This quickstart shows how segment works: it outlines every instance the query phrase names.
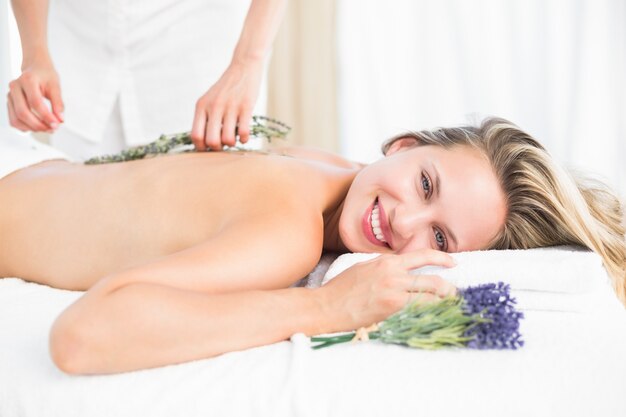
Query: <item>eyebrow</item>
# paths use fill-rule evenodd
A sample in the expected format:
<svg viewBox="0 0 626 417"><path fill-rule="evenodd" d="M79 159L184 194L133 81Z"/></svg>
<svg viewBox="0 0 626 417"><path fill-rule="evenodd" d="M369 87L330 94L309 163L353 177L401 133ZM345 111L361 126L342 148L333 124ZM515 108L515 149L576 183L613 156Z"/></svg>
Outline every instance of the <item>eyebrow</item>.
<svg viewBox="0 0 626 417"><path fill-rule="evenodd" d="M432 167L435 174L435 186L437 198L439 198L440 194L441 184L440 180L440 176L436 168L434 163L432 163ZM448 227L445 227L446 231L450 238L454 243L456 251L457 249L458 251L458 242L455 235L454 234Z"/></svg>

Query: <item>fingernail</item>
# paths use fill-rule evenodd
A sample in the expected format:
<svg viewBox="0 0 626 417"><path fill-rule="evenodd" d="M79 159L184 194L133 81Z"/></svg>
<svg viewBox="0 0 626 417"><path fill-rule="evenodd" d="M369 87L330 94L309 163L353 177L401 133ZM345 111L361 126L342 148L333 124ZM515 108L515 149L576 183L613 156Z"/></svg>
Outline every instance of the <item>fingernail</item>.
<svg viewBox="0 0 626 417"><path fill-rule="evenodd" d="M58 127L58 123L54 122L53 121L50 125L50 126L52 129L56 129Z"/></svg>

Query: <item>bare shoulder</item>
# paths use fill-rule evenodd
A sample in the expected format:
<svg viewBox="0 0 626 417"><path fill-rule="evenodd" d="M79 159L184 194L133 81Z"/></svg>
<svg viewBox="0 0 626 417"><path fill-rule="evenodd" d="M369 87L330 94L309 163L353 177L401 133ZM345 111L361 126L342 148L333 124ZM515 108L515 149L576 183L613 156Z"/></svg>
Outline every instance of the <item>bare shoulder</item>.
<svg viewBox="0 0 626 417"><path fill-rule="evenodd" d="M333 165L340 168L355 169L363 168L364 164L349 160L337 154L312 147L298 146L280 146L272 149L274 151L303 159L318 161Z"/></svg>

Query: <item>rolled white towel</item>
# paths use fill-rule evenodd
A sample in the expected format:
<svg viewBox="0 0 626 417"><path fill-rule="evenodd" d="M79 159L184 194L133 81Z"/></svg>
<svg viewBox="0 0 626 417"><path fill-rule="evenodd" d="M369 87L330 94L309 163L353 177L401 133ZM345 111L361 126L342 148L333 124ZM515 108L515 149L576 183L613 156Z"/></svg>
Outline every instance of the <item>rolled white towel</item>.
<svg viewBox="0 0 626 417"><path fill-rule="evenodd" d="M510 285L512 295L517 298L519 307L528 310L576 311L588 311L603 300L615 308L618 300L610 290L610 281L599 256L593 252L570 246L555 247L524 250L493 250L464 252L451 254L458 265L452 268L428 266L411 271L416 274L436 274L449 281L459 288L486 283L502 281ZM330 267L322 282L322 286L343 271L356 263L372 259L379 254L354 253L341 255ZM613 298L607 302L607 297Z"/></svg>

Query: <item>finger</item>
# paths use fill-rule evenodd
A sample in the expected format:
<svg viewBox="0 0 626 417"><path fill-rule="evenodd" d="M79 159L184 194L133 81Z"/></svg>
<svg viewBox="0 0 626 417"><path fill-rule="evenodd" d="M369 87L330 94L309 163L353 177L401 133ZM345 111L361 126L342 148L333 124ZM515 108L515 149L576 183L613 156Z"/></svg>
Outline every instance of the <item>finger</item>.
<svg viewBox="0 0 626 417"><path fill-rule="evenodd" d="M221 109L209 112L207 125L205 135L205 145L213 150L217 151L222 149L221 140L221 132L223 113Z"/></svg>
<svg viewBox="0 0 626 417"><path fill-rule="evenodd" d="M456 287L446 280L436 275L413 275L408 277L405 281L407 285L406 290L410 292L420 292L431 293L441 297L455 296L457 291Z"/></svg>
<svg viewBox="0 0 626 417"><path fill-rule="evenodd" d="M64 113L64 103L62 99L60 87L58 83L53 83L50 87L48 96L51 103L52 111L57 119L60 123L64 122L63 111Z"/></svg>
<svg viewBox="0 0 626 417"><path fill-rule="evenodd" d="M395 255L387 254L377 254L374 253L370 254L366 254L368 255L365 260L355 263L355 265L362 264L376 264L380 262L386 258L392 257ZM365 254L361 254L364 255L365 257Z"/></svg>
<svg viewBox="0 0 626 417"><path fill-rule="evenodd" d="M10 95L11 94L8 94L7 105L10 125L13 127L22 131L29 131L30 129L19 120L16 115Z"/></svg>
<svg viewBox="0 0 626 417"><path fill-rule="evenodd" d="M405 254L395 255L398 256L403 267L408 270L422 267L428 265L434 265L448 267L453 267L457 264L452 257L447 253L431 249L421 249L416 251L404 253Z"/></svg>
<svg viewBox="0 0 626 417"><path fill-rule="evenodd" d="M237 129L240 142L244 144L248 142L250 135L250 124L252 116L250 110L244 109L240 114L238 122L238 126Z"/></svg>
<svg viewBox="0 0 626 417"><path fill-rule="evenodd" d="M46 105L44 101L44 97L41 92L39 84L35 82L31 82L23 85L23 90L30 108L37 114L39 119L54 130L58 125L58 121L57 119Z"/></svg>
<svg viewBox="0 0 626 417"><path fill-rule="evenodd" d="M207 114L200 101L196 105L196 108L192 128L190 136L195 147L197 151L206 151L205 138L205 132L206 126Z"/></svg>
<svg viewBox="0 0 626 417"><path fill-rule="evenodd" d="M235 137L235 130L237 118L237 114L233 111L228 111L224 117L221 132L221 143L228 146L234 146L236 142Z"/></svg>
<svg viewBox="0 0 626 417"><path fill-rule="evenodd" d="M11 90L11 97L14 108L15 114L18 120L27 127L27 130L38 131L47 131L51 129L39 120L29 107L25 96L21 88L16 88Z"/></svg>
<svg viewBox="0 0 626 417"><path fill-rule="evenodd" d="M434 294L425 292L423 293L408 293L407 304L411 304L412 302L416 301L420 304L426 304L440 301L441 298Z"/></svg>

